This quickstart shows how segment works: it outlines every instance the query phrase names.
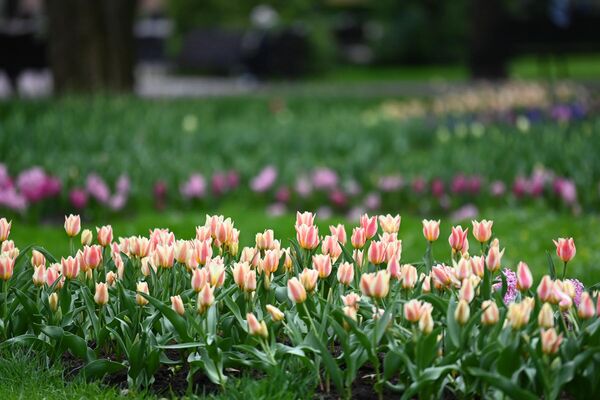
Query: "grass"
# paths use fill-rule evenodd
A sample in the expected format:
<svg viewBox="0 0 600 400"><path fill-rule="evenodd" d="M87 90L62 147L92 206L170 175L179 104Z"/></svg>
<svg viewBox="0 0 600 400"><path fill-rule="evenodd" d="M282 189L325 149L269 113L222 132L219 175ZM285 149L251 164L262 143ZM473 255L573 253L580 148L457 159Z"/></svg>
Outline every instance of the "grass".
<svg viewBox="0 0 600 400"><path fill-rule="evenodd" d="M521 259L529 264L537 278L548 272L546 251L555 256L552 238L573 236L577 246L577 256L569 267L568 274L583 281L586 286L600 282L600 267L597 262L600 257L600 236L590 233L600 231L600 215L575 216L551 211L546 208L526 208L511 208L489 209L481 212L480 217L495 220L494 233L500 240L502 247L506 247L503 265L514 268ZM195 234L195 226L204 224L205 212L199 211L172 211L162 214L146 211L129 218L122 217L110 220L116 237L138 234L147 235L149 229L156 227L169 227L180 238L192 238ZM237 228L241 230L240 245L252 245L255 233L268 228L274 229L277 238L283 241L283 246L289 246L287 239L294 236L294 215L286 215L275 217L265 216L264 210L245 206L242 202L225 204L212 212L232 217ZM68 241L61 226L31 224L15 221L10 237L22 248L29 244L43 245L53 254L59 256L68 252ZM399 236L403 241L402 263L421 261L425 249L420 216L404 215ZM442 217L441 235L434 247L435 255L442 259L449 259L447 240L452 222ZM328 233L328 225L340 222L347 224L348 235L357 223L340 217L319 221L321 234ZM478 252L478 246L470 236L472 254ZM470 226L470 221L457 221L466 226Z"/></svg>

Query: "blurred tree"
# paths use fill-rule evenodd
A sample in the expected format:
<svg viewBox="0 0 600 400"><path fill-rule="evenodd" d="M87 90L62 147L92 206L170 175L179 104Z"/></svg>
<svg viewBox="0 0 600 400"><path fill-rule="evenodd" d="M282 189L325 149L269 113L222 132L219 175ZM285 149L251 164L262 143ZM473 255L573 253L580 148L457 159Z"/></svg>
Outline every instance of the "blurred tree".
<svg viewBox="0 0 600 400"><path fill-rule="evenodd" d="M508 77L507 67L510 55L510 37L504 29L507 23L506 1L500 0L470 0L468 15L470 26L468 63L470 72L472 78L501 79Z"/></svg>
<svg viewBox="0 0 600 400"><path fill-rule="evenodd" d="M47 10L49 22L49 59L54 79L54 88L57 93L107 91L130 91L133 87L134 48L133 25L137 0L47 0Z"/></svg>

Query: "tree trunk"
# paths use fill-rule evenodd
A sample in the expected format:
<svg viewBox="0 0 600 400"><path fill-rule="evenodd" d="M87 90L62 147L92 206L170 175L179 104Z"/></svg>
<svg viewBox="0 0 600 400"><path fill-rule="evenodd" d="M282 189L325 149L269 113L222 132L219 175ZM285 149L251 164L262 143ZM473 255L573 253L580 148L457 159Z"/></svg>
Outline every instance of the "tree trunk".
<svg viewBox="0 0 600 400"><path fill-rule="evenodd" d="M132 91L134 83L134 49L133 26L136 0L47 0L47 7L49 22L49 57L54 79L55 93L113 91Z"/></svg>
<svg viewBox="0 0 600 400"><path fill-rule="evenodd" d="M502 79L508 76L507 66L510 42L509 37L504 30L506 20L502 0L470 0L469 9L470 32L469 49L469 67L472 78L478 79L482 78L487 79Z"/></svg>

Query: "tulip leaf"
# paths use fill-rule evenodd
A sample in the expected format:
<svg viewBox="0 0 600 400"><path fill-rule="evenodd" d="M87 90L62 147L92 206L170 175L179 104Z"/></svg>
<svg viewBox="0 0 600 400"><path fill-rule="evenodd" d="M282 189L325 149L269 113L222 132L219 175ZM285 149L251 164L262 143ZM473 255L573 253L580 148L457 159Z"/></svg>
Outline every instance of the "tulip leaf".
<svg viewBox="0 0 600 400"><path fill-rule="evenodd" d="M320 352L320 355L324 365L339 393L344 393L343 376L341 370L337 364L335 359L331 355L328 350L326 345L322 341L317 338L314 339L317 339L313 341L317 346ZM312 331L309 335L313 335Z"/></svg>
<svg viewBox="0 0 600 400"><path fill-rule="evenodd" d="M187 327L185 319L178 314L171 308L163 303L159 300L151 296L144 293L140 293L140 295L147 299L155 308L161 312L161 314L169 320L175 329L179 336L183 341L191 341L187 332Z"/></svg>
<svg viewBox="0 0 600 400"><path fill-rule="evenodd" d="M448 335L452 344L454 348L458 348L460 345L460 328L456 320L454 315L456 307L456 301L454 297L452 297L449 302L447 311L446 316L446 320Z"/></svg>
<svg viewBox="0 0 600 400"><path fill-rule="evenodd" d="M106 359L98 359L90 362L84 366L80 373L85 379L89 380L98 379L103 377L126 369L126 366L122 363L117 362Z"/></svg>
<svg viewBox="0 0 600 400"><path fill-rule="evenodd" d="M181 349L185 349L196 348L206 345L202 342L188 342L186 343L181 343L165 345L158 345L155 347L162 349L174 349L176 350Z"/></svg>
<svg viewBox="0 0 600 400"><path fill-rule="evenodd" d="M488 372L479 368L472 367L467 369L467 372L472 375L478 377L488 384L500 390L505 395L513 399L536 400L540 397L524 389L517 383L501 375Z"/></svg>

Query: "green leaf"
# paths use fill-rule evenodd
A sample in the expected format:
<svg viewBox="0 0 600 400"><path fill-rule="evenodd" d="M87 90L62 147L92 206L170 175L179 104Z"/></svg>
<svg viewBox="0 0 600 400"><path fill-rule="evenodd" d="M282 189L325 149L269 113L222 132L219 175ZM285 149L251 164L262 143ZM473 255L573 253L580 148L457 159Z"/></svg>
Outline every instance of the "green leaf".
<svg viewBox="0 0 600 400"><path fill-rule="evenodd" d="M449 302L447 311L446 316L446 320L448 335L453 346L453 347L458 348L460 345L460 328L454 316L455 311L456 307L456 301L454 297L452 297Z"/></svg>
<svg viewBox="0 0 600 400"><path fill-rule="evenodd" d="M340 393L344 393L343 375L341 370L337 364L336 361L329 352L326 345L322 341L317 338L312 342L318 346L320 352L321 358L326 369L334 384ZM313 335L312 331L308 335Z"/></svg>
<svg viewBox="0 0 600 400"><path fill-rule="evenodd" d="M546 251L546 256L549 274L550 276L553 280L556 279L556 270L554 262L551 255L549 251Z"/></svg>
<svg viewBox="0 0 600 400"><path fill-rule="evenodd" d="M160 311L162 315L166 317L171 323L175 329L182 341L186 342L191 340L187 332L187 325L185 319L176 312L170 307L166 305L159 300L151 296L144 293L140 293L140 295L147 299L154 307Z"/></svg>
<svg viewBox="0 0 600 400"><path fill-rule="evenodd" d="M184 349L197 348L205 345L201 342L189 342L187 343L181 343L165 345L158 345L155 347L162 349Z"/></svg>
<svg viewBox="0 0 600 400"><path fill-rule="evenodd" d="M467 369L468 373L481 379L488 384L500 390L507 396L513 399L532 400L536 400L540 397L526 390L521 388L520 385L501 375L488 372L478 368L471 367Z"/></svg>
<svg viewBox="0 0 600 400"><path fill-rule="evenodd" d="M98 379L103 377L126 369L126 366L122 363L116 362L106 359L98 359L90 362L84 366L80 373L85 379L89 380Z"/></svg>

